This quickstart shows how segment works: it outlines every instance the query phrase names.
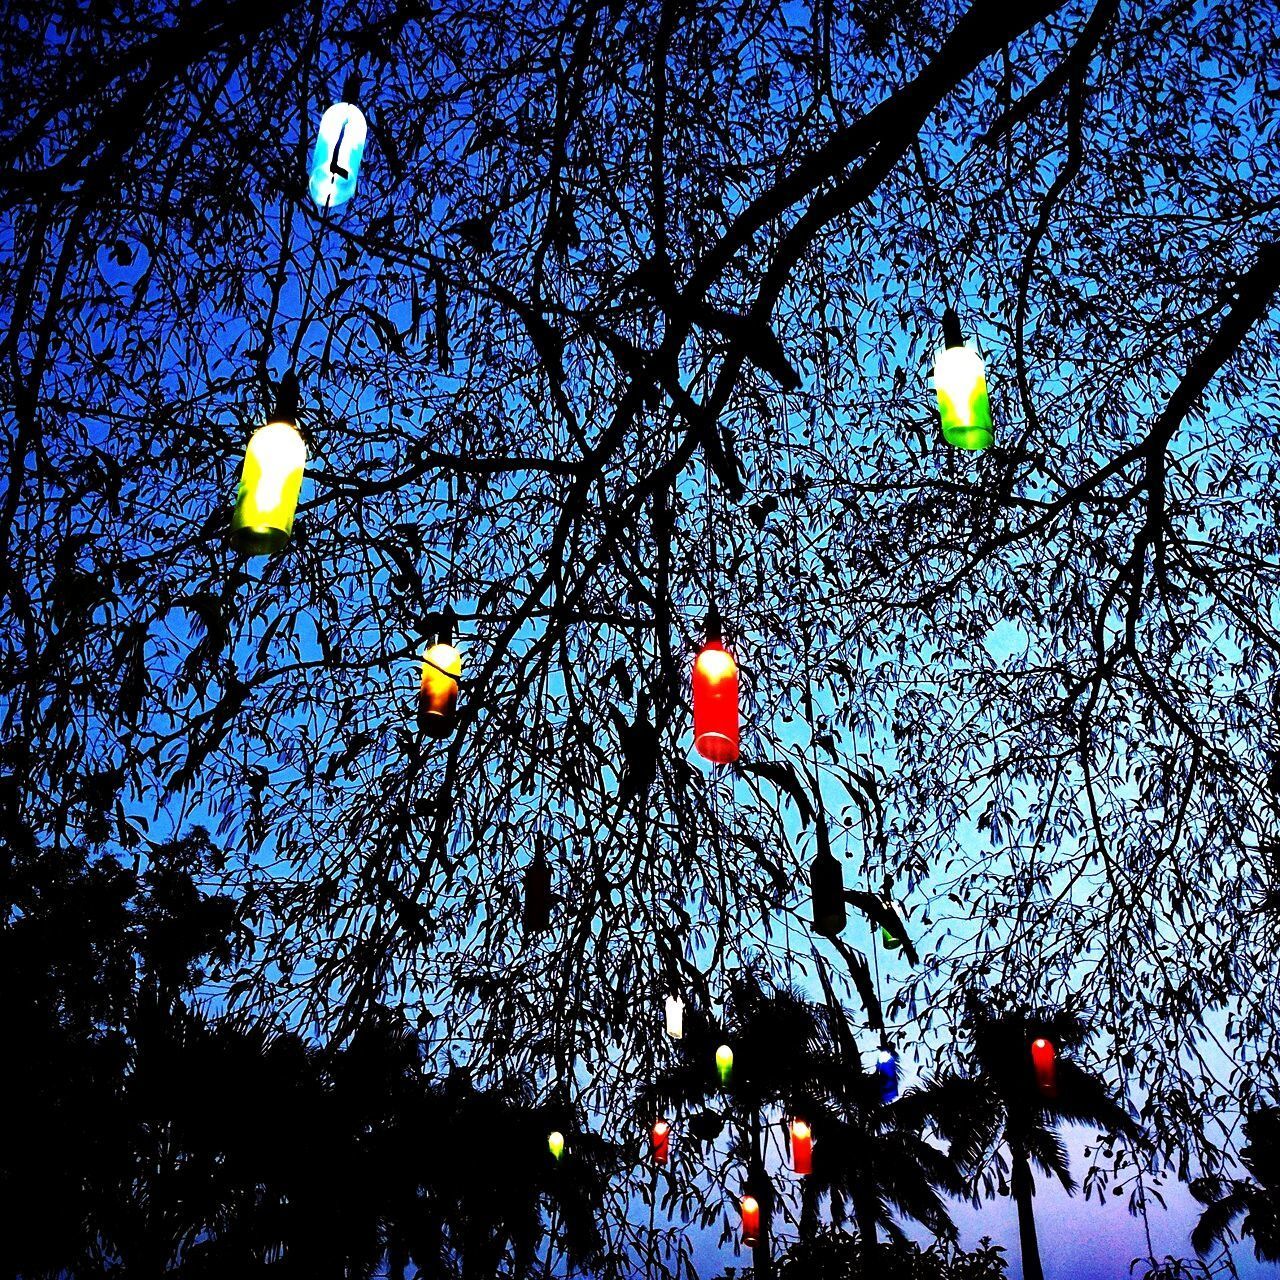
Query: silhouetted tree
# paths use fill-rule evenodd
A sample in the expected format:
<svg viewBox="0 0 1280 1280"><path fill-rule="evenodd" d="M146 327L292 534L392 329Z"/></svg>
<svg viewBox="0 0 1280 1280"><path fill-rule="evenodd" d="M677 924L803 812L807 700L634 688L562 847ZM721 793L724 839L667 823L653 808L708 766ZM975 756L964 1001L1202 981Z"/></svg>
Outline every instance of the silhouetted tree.
<svg viewBox="0 0 1280 1280"><path fill-rule="evenodd" d="M653 993L753 964L777 978L810 965L806 879L815 775L837 834L847 821L862 893L889 875L905 899L920 966L885 970L885 1010L917 1029L923 1053L946 1040L974 983L1001 982L1025 1006L1043 999L1106 1011L1112 1079L1141 1089L1153 1142L1184 1178L1206 1169L1280 1063L1273 913L1256 911L1280 819L1277 440L1273 399L1280 248L1275 6L1247 0L924 0L790 6L767 0L120 0L9 0L0 45L10 95L0 193L0 629L0 772L13 781L5 804L48 844L145 850L149 832L206 823L225 856L213 879L254 933L219 992L246 1014L344 1045L379 1007L414 1000L440 1028L432 1068L465 1061L477 1080L584 1080L593 1123L620 1137L660 1051ZM229 507L245 442L293 369L311 458L292 545L278 556L247 561L227 544ZM688 667L714 599L743 674L743 760L707 771L688 760ZM998 424L994 448L964 455L938 442L929 367L949 303L984 356ZM309 201L305 169L319 115L351 82L371 129L356 198L324 215ZM413 688L428 631L454 607L465 661L457 732L442 740L417 731ZM551 928L523 937L521 879L541 839L555 880ZM816 944L872 1002L852 947Z"/></svg>
<svg viewBox="0 0 1280 1280"><path fill-rule="evenodd" d="M937 1133L949 1142L952 1156L965 1168L975 1172L997 1156L997 1147L1004 1143L1010 1154L1009 1192L1017 1205L1023 1275L1029 1280L1043 1280L1035 1220L1033 1166L1056 1177L1069 1193L1075 1190L1065 1146L1057 1130L1062 1123L1080 1123L1136 1141L1141 1131L1124 1107L1113 1098L1105 1081L1073 1058L1090 1037L1087 1024L1069 1011L1002 1011L989 1007L981 996L971 995L964 1030L968 1044L968 1073L943 1075L902 1099L904 1109L928 1120ZM1050 1040L1056 1051L1056 1085L1048 1092L1038 1083L1031 1059L1031 1042L1040 1036Z"/></svg>
<svg viewBox="0 0 1280 1280"><path fill-rule="evenodd" d="M1272 1106L1259 1109L1248 1116L1244 1123L1246 1142L1241 1151L1241 1161L1252 1177L1247 1179L1207 1177L1196 1180L1190 1185L1193 1192L1206 1207L1192 1235L1192 1243L1198 1253L1205 1254L1214 1246L1228 1239L1234 1222L1239 1218L1241 1232L1252 1239L1255 1256L1260 1260L1280 1262L1280 1108Z"/></svg>

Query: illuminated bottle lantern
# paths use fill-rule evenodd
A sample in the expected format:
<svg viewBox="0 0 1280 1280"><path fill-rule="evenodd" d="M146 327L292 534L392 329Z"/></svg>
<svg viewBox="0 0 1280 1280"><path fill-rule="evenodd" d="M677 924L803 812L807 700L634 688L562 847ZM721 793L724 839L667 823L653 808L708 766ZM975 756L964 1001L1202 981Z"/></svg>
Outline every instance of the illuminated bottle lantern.
<svg viewBox="0 0 1280 1280"><path fill-rule="evenodd" d="M654 1123L651 1133L652 1149L654 1161L658 1164L667 1164L669 1156L670 1136L670 1123L664 1118L659 1117Z"/></svg>
<svg viewBox="0 0 1280 1280"><path fill-rule="evenodd" d="M1044 1096L1052 1098L1057 1095L1056 1062L1056 1051L1052 1042L1042 1036L1033 1040L1031 1047L1031 1059L1037 1087Z"/></svg>
<svg viewBox="0 0 1280 1280"><path fill-rule="evenodd" d="M885 950L899 950L902 946L902 940L896 936L888 926L881 925L881 939ZM897 914L900 919L904 917L904 912L900 904L890 898L885 898L885 904Z"/></svg>
<svg viewBox="0 0 1280 1280"><path fill-rule="evenodd" d="M563 1134L559 1131L552 1131L548 1137L548 1148L554 1160L559 1162L562 1157L565 1147L565 1139Z"/></svg>
<svg viewBox="0 0 1280 1280"><path fill-rule="evenodd" d="M306 446L297 424L298 383L291 371L282 379L278 389L276 406L267 423L253 433L246 449L232 517L231 543L237 550L249 555L270 555L284 548L290 539L307 456Z"/></svg>
<svg viewBox="0 0 1280 1280"><path fill-rule="evenodd" d="M740 1204L742 1228L742 1244L749 1246L753 1246L757 1244L760 1238L760 1207L756 1198L749 1194L741 1197Z"/></svg>
<svg viewBox="0 0 1280 1280"><path fill-rule="evenodd" d="M339 206L351 198L354 193L366 143L367 127L365 119L359 108L342 100L328 108L322 117L309 171L309 188L312 199L322 211ZM358 81L353 77L344 89L344 97L354 97Z"/></svg>
<svg viewBox="0 0 1280 1280"><path fill-rule="evenodd" d="M811 864L810 876L813 925L815 931L827 937L836 937L845 927L847 919L842 870L841 865L828 849L821 848Z"/></svg>
<svg viewBox="0 0 1280 1280"><path fill-rule="evenodd" d="M442 618L436 632L434 641L424 656L418 700L418 721L420 730L430 737L443 739L451 736L456 726L456 715L461 669L461 655L453 643L452 610L448 610Z"/></svg>
<svg viewBox="0 0 1280 1280"><path fill-rule="evenodd" d="M665 1027L667 1035L674 1040L679 1040L683 1038L683 1025L684 1003L680 997L675 995L667 995L665 1002Z"/></svg>
<svg viewBox="0 0 1280 1280"><path fill-rule="evenodd" d="M893 1102L897 1098L899 1085L898 1060L896 1053L889 1048L882 1048L877 1052L875 1070L880 1082L881 1102L885 1104Z"/></svg>
<svg viewBox="0 0 1280 1280"><path fill-rule="evenodd" d="M552 896L551 886L552 882L551 871L540 842L533 860L526 869L524 876L523 928L526 938L544 931L550 927Z"/></svg>
<svg viewBox="0 0 1280 1280"><path fill-rule="evenodd" d="M693 683L694 745L698 753L712 763L732 763L739 758L738 668L733 658L723 646L719 613L713 604L707 620L707 639L694 664Z"/></svg>
<svg viewBox="0 0 1280 1280"><path fill-rule="evenodd" d="M731 1079L734 1057L732 1049L726 1044L718 1047L715 1056L715 1061L718 1078L722 1086L727 1086Z"/></svg>
<svg viewBox="0 0 1280 1280"><path fill-rule="evenodd" d="M967 450L979 450L992 446L994 435L983 362L977 352L965 343L959 320L954 310L948 307L943 316L944 348L937 353L934 376L943 437L951 446Z"/></svg>
<svg viewBox="0 0 1280 1280"><path fill-rule="evenodd" d="M794 1172L800 1175L807 1175L812 1173L812 1137L811 1128L806 1120L796 1117L790 1121L790 1133L792 1160Z"/></svg>

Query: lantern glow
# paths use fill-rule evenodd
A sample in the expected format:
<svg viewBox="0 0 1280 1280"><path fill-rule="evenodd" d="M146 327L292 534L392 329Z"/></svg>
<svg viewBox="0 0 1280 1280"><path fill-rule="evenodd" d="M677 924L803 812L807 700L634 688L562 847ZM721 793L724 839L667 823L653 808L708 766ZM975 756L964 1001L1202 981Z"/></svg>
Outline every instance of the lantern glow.
<svg viewBox="0 0 1280 1280"><path fill-rule="evenodd" d="M1056 1064L1056 1051L1052 1042L1042 1036L1033 1040L1031 1047L1031 1059L1037 1087L1044 1096L1052 1098L1057 1095Z"/></svg>
<svg viewBox="0 0 1280 1280"><path fill-rule="evenodd" d="M983 361L976 351L965 345L958 318L952 308L947 308L943 318L944 347L937 353L934 374L942 433L948 444L964 450L980 450L988 447L995 441Z"/></svg>
<svg viewBox="0 0 1280 1280"><path fill-rule="evenodd" d="M269 555L281 550L290 539L307 456L306 445L296 425L297 382L290 373L281 381L277 405L268 422L253 433L246 448L232 519L232 545L247 555Z"/></svg>
<svg viewBox="0 0 1280 1280"><path fill-rule="evenodd" d="M667 1035L674 1040L679 1040L683 1038L683 1022L684 1004L681 998L675 995L667 995L665 1002L665 1027Z"/></svg>
<svg viewBox="0 0 1280 1280"><path fill-rule="evenodd" d="M827 937L835 937L841 932L847 922L847 909L845 904L843 878L841 865L828 849L820 849L811 865L810 876L813 925L815 931Z"/></svg>
<svg viewBox="0 0 1280 1280"><path fill-rule="evenodd" d="M322 117L309 171L309 186L311 197L320 209L334 208L346 202L354 193L366 143L367 127L365 119L358 107L340 101L329 107Z"/></svg>
<svg viewBox="0 0 1280 1280"><path fill-rule="evenodd" d="M657 1164L666 1164L669 1158L670 1136L670 1124L666 1119L660 1117L653 1125L651 1134L653 1157Z"/></svg>
<svg viewBox="0 0 1280 1280"><path fill-rule="evenodd" d="M753 1246L758 1243L760 1236L760 1208L757 1199L751 1195L743 1195L740 1201L742 1228L742 1244L749 1246Z"/></svg>
<svg viewBox="0 0 1280 1280"><path fill-rule="evenodd" d="M707 641L694 663L693 681L694 745L698 753L710 762L722 764L737 761L739 754L739 706L738 671L736 663L721 641L718 615L713 608L709 619Z"/></svg>
<svg viewBox="0 0 1280 1280"><path fill-rule="evenodd" d="M565 1143L564 1135L559 1131L552 1131L548 1136L548 1148L554 1160L559 1161L564 1153Z"/></svg>
<svg viewBox="0 0 1280 1280"><path fill-rule="evenodd" d="M461 655L447 638L432 645L424 656L419 693L419 726L425 734L438 739L451 736L456 724L456 711L461 670Z"/></svg>
<svg viewBox="0 0 1280 1280"><path fill-rule="evenodd" d="M792 1159L794 1172L800 1175L809 1175L812 1171L812 1135L810 1126L804 1119L797 1117L790 1121L790 1132Z"/></svg>
<svg viewBox="0 0 1280 1280"><path fill-rule="evenodd" d="M892 1049L882 1048L877 1052L875 1070L880 1079L881 1102L885 1104L893 1102L898 1097L898 1057Z"/></svg>
<svg viewBox="0 0 1280 1280"><path fill-rule="evenodd" d="M733 1050L726 1044L718 1047L715 1056L715 1062L718 1076L722 1086L728 1086L731 1077L734 1059Z"/></svg>

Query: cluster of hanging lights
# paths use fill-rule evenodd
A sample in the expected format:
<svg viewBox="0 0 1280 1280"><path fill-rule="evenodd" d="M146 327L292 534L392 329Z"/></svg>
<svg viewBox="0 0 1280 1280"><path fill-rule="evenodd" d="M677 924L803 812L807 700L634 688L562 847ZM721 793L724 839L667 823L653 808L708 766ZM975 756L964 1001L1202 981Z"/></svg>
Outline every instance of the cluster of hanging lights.
<svg viewBox="0 0 1280 1280"><path fill-rule="evenodd" d="M231 521L231 541L235 549L249 556L275 554L289 544L307 458L307 444L298 423L298 381L292 370L280 382L274 410L250 438L245 453ZM934 378L941 430L946 443L963 450L980 450L993 444L994 432L982 358L965 340L956 311L947 306L943 319L943 345L935 357ZM708 617L705 641L694 662L692 680L694 746L697 753L712 764L732 764L740 758L739 670L723 639L721 618L713 601ZM352 199L367 139L367 125L360 108L345 100L333 104L322 116L309 170L309 193L322 215ZM426 737L450 738L456 726L462 657L455 644L451 613L441 618L423 658L418 698L418 724ZM810 867L814 931L835 938L848 920L841 865L826 847L821 849ZM549 928L552 899L551 874L541 840L524 875L523 927L527 937ZM1039 1036L1029 1047L1036 1087L1048 1098L1056 1094L1056 1051L1051 1041ZM804 1117L792 1116L789 1127L792 1162L797 1175L812 1171L812 1129ZM885 1045L876 1055L875 1072L880 1077L882 1102L892 1102L898 1095L898 1056ZM760 1204L752 1194L740 1199L743 1244L754 1245L760 1238ZM668 1163L672 1125L660 1115L651 1126L651 1148L655 1164ZM667 995L664 1008L666 1034L676 1041L683 1038L684 1003L677 994ZM725 1043L715 1050L715 1068L722 1088L730 1086L734 1057L732 1048ZM553 1130L548 1136L548 1151L558 1163L566 1150L564 1134ZM881 927L882 944L891 951L902 945L886 925ZM349 80L344 99L355 95Z"/></svg>

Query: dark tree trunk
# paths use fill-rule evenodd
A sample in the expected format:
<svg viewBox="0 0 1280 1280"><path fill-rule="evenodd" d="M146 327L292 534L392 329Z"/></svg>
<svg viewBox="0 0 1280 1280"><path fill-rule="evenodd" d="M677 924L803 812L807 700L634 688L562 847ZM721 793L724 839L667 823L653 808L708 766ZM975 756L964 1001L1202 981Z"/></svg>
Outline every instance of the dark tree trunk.
<svg viewBox="0 0 1280 1280"><path fill-rule="evenodd" d="M859 1188L854 1198L853 1208L859 1236L860 1250L864 1276L870 1280L878 1274L879 1248L876 1223L877 1217L868 1191L864 1188Z"/></svg>
<svg viewBox="0 0 1280 1280"><path fill-rule="evenodd" d="M1033 1202L1034 1189L1031 1169L1026 1154L1016 1150L1012 1154L1011 1192L1015 1200L1018 1212L1020 1248L1024 1280L1045 1280L1039 1252Z"/></svg>
<svg viewBox="0 0 1280 1280"><path fill-rule="evenodd" d="M762 1138L759 1106L752 1108L752 1142L750 1188L760 1206L760 1228L757 1241L753 1248L753 1280L772 1280L772 1263L770 1238L773 1203L773 1192L772 1183L764 1168L762 1153Z"/></svg>

